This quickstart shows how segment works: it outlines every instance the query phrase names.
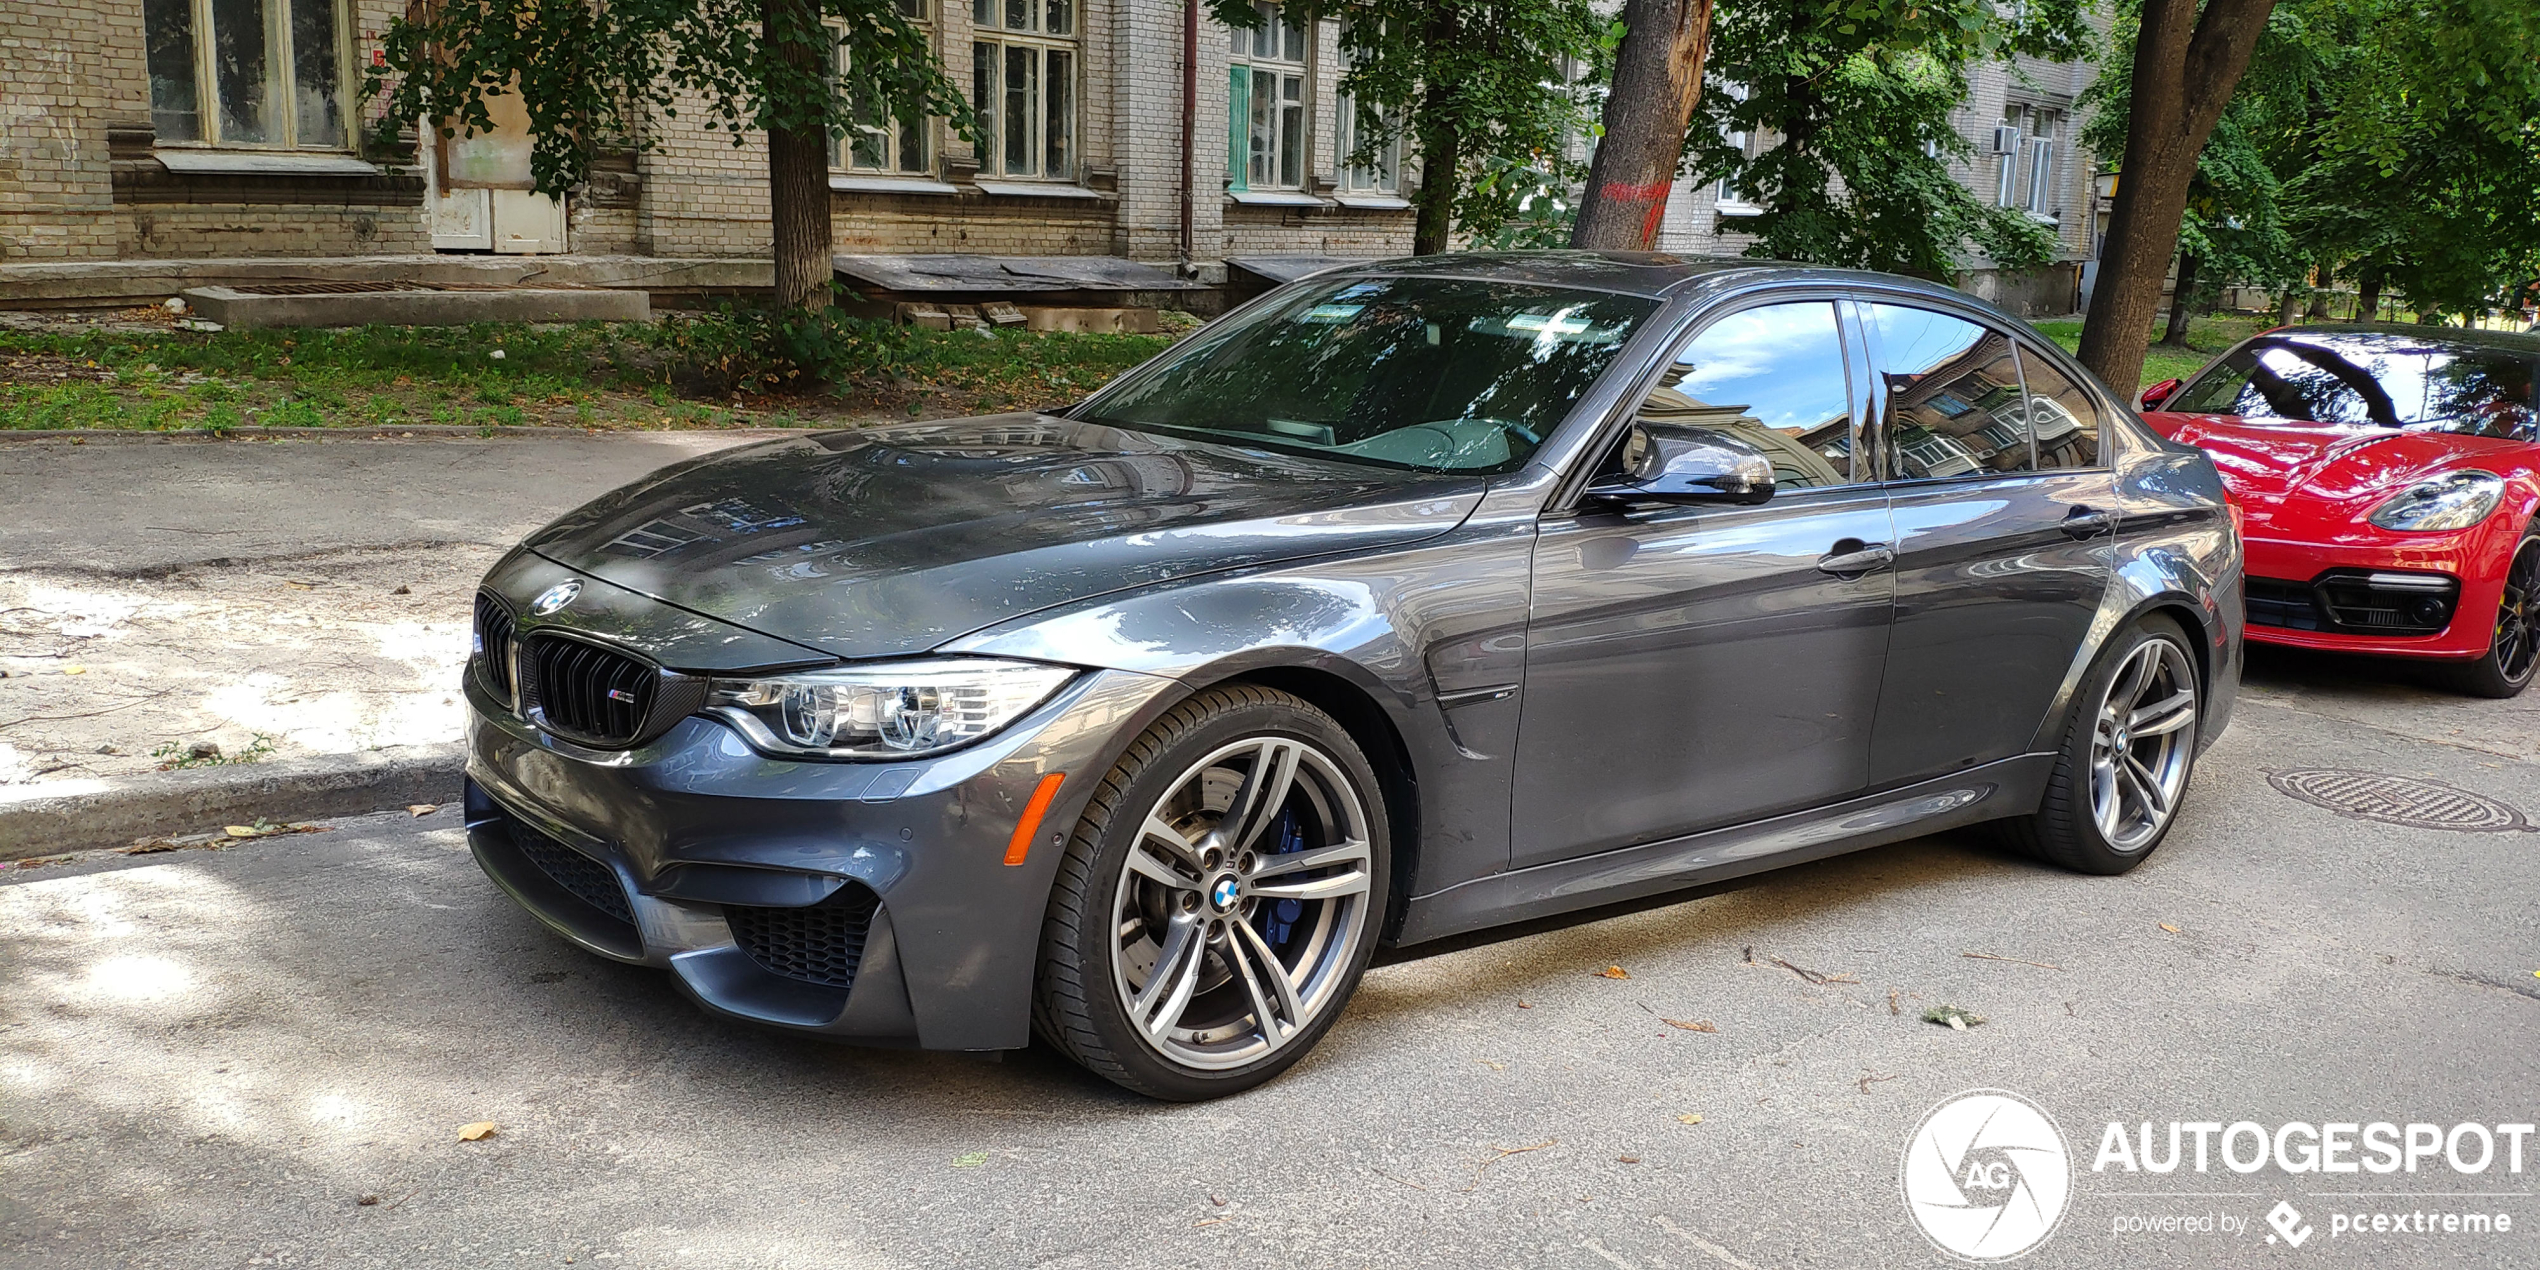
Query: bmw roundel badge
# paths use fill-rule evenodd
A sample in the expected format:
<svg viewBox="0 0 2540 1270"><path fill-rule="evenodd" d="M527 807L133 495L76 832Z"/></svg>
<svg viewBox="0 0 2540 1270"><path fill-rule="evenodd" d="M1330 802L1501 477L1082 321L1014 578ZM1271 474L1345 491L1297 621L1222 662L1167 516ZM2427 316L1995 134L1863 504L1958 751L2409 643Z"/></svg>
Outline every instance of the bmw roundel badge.
<svg viewBox="0 0 2540 1270"><path fill-rule="evenodd" d="M548 589L537 596L530 606L531 615L542 617L550 615L568 606L578 595L582 586L580 580L567 580Z"/></svg>

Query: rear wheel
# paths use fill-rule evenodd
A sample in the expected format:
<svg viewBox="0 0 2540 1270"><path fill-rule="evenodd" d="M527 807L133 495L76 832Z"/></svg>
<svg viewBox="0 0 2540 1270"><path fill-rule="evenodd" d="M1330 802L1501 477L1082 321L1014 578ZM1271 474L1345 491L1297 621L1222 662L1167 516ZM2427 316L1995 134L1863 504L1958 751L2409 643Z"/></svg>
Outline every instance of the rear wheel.
<svg viewBox="0 0 2540 1270"><path fill-rule="evenodd" d="M1137 1092L1182 1102L1220 1096L1261 1084L1291 1066L1328 1030L1353 992L1375 943L1386 890L1389 843L1382 799L1372 768L1345 730L1315 707L1286 693L1241 685L1203 692L1173 709L1137 740L1101 785L1072 839L1048 907L1035 1007L1035 1023L1045 1039L1089 1069Z"/></svg>
<svg viewBox="0 0 2540 1270"><path fill-rule="evenodd" d="M2479 659L2447 668L2453 686L2469 694L2493 698L2514 698L2532 683L2540 666L2540 529L2526 533L2509 564L2488 653Z"/></svg>
<svg viewBox="0 0 2540 1270"><path fill-rule="evenodd" d="M2185 631L2167 618L2150 617L2115 638L2088 680L2038 812L2003 825L2004 836L2029 855L2082 873L2120 874L2136 866L2161 842L2174 822L2191 773L2201 718L2201 694Z"/></svg>

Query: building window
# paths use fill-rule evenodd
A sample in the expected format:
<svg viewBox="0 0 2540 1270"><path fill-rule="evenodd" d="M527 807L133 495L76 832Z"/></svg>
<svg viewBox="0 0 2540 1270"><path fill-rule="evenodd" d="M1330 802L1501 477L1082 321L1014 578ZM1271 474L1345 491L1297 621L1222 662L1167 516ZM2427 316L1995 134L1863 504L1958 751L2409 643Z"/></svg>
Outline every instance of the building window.
<svg viewBox="0 0 2540 1270"><path fill-rule="evenodd" d="M2044 219L2056 219L2055 183L2061 113L2026 105L2006 106L2001 127L1997 131L1994 149L2000 158L1996 194L1997 207L2015 207Z"/></svg>
<svg viewBox="0 0 2540 1270"><path fill-rule="evenodd" d="M1253 29L1231 28L1229 120L1229 187L1236 190L1301 189L1304 183L1306 140L1305 135L1308 32L1304 25L1285 20L1279 5L1256 0L1253 7L1263 24Z"/></svg>
<svg viewBox="0 0 2540 1270"><path fill-rule="evenodd" d="M902 175L931 174L928 140L931 131L926 118L906 119L897 118L870 85L858 83L849 75L849 53L842 41L836 52L836 70L841 80L851 84L852 123L847 135L835 142L832 166L854 172ZM923 23L929 16L927 0L893 0L901 17ZM833 33L844 39L844 27L832 26Z"/></svg>
<svg viewBox="0 0 2540 1270"><path fill-rule="evenodd" d="M1060 180L1073 177L1077 55L1076 0L973 0L973 104L980 122L980 174Z"/></svg>
<svg viewBox="0 0 2540 1270"><path fill-rule="evenodd" d="M2014 207L2018 191L2017 177L2020 155L2023 148L2025 113L2024 108L2014 106L2005 109L2001 126L1996 129L1993 148L1999 163L1995 204L2001 207Z"/></svg>
<svg viewBox="0 0 2540 1270"><path fill-rule="evenodd" d="M1763 209L1752 201L1747 191L1738 185L1734 174L1721 177L1716 190L1716 203L1722 215L1740 216L1759 214ZM1724 143L1742 159L1754 158L1754 135L1746 130L1723 129ZM1743 85L1729 84L1721 90L1734 101L1741 103L1747 101L1748 91Z"/></svg>
<svg viewBox="0 0 2540 1270"><path fill-rule="evenodd" d="M154 129L158 142L310 149L343 149L349 144L341 89L347 79L348 50L342 0L142 0Z"/></svg>
<svg viewBox="0 0 2540 1270"><path fill-rule="evenodd" d="M2055 179L2057 156L2057 133L2061 119L2052 112L2038 112L2033 118L2031 133L2027 140L2027 174L2023 206L2026 211L2042 218L2054 219L2058 210L2055 205Z"/></svg>
<svg viewBox="0 0 2540 1270"><path fill-rule="evenodd" d="M1337 183L1343 190L1386 195L1398 195L1401 160L1398 113L1378 104L1361 104L1348 94L1340 94L1336 99ZM1372 144L1365 163L1353 162L1363 146Z"/></svg>

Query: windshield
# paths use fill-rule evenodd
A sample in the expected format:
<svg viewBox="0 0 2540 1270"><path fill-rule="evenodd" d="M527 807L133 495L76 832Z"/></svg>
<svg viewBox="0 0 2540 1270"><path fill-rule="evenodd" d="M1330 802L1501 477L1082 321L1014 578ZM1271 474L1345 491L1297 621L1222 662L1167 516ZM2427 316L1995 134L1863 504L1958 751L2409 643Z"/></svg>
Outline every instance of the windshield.
<svg viewBox="0 0 2540 1270"><path fill-rule="evenodd" d="M2540 439L2534 416L2532 355L2447 344L2412 336L2378 332L2289 332L2255 339L2227 354L2161 407L2174 412L2232 415L2253 423L2316 423L2471 434L2522 440Z"/></svg>
<svg viewBox="0 0 2540 1270"><path fill-rule="evenodd" d="M1523 462L1658 306L1655 299L1473 279L1335 279L1211 330L1072 414L1085 420L1416 470L1479 473L1511 470Z"/></svg>

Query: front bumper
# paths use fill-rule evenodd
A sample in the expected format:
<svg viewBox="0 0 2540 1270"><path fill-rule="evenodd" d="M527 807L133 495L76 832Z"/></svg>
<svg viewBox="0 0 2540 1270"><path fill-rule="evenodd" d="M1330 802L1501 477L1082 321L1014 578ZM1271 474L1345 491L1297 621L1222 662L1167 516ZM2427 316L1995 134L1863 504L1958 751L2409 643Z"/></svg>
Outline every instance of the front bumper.
<svg viewBox="0 0 2540 1270"><path fill-rule="evenodd" d="M2437 659L2471 659L2487 652L2503 587L2503 563L2495 559L2491 525L2484 524L2456 534L2390 536L2391 541L2327 544L2250 537L2246 542L2249 586L2249 641L2327 651ZM2436 599L2444 606L2439 625L2408 613L2409 606Z"/></svg>
<svg viewBox="0 0 2540 1270"><path fill-rule="evenodd" d="M517 902L570 941L604 957L668 969L699 1003L727 1015L868 1044L999 1050L1027 1043L1033 971L1046 900L1067 831L1119 749L1170 701L1171 679L1103 670L1084 675L1027 717L988 741L938 758L898 763L809 763L761 756L724 724L691 716L651 743L625 752L587 750L530 727L469 677L467 819L472 850L483 870ZM1036 785L1052 771L1065 777L1021 865L1004 864L1011 836Z"/></svg>

